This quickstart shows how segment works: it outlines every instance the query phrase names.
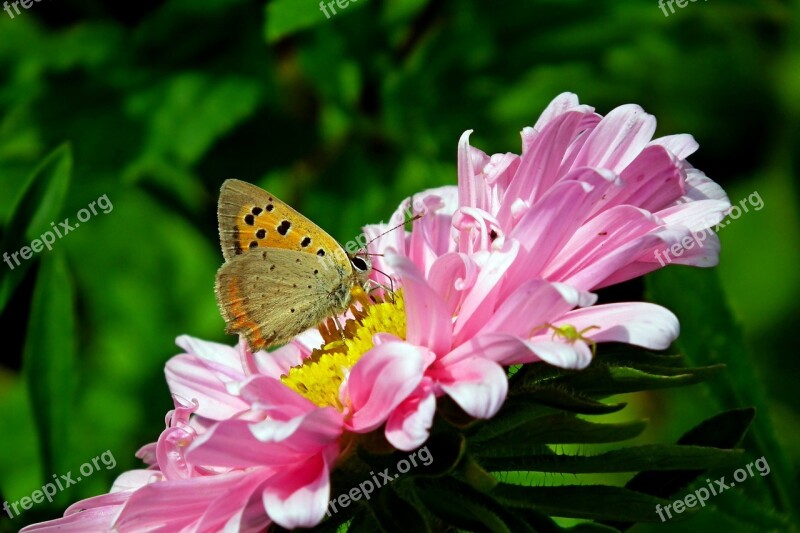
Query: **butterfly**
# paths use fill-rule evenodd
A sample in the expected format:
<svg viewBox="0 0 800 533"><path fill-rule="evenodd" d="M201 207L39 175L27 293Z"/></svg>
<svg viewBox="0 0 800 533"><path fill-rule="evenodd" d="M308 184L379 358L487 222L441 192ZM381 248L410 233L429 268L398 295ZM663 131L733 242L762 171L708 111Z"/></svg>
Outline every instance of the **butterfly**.
<svg viewBox="0 0 800 533"><path fill-rule="evenodd" d="M338 242L310 220L271 194L256 186L242 181L230 179L223 182L218 203L218 218L220 241L225 262L216 274L215 292L222 315L227 325L226 333L244 335L251 350L255 351L285 343L301 332L316 326L327 318L341 314L348 308L352 298L351 290L357 287L365 288L372 269L368 255L362 252L348 253Z"/></svg>

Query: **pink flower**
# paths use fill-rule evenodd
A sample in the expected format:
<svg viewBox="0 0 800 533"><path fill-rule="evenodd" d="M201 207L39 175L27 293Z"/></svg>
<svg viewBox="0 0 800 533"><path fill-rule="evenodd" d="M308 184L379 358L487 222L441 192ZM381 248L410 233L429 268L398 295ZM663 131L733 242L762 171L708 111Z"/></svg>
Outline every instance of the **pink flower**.
<svg viewBox="0 0 800 533"><path fill-rule="evenodd" d="M79 502L69 508L63 518L27 527L24 531L183 531L212 532L228 527L236 531L262 531L273 521L288 528L314 525L322 519L328 495L328 466L336 457L341 426L337 418L328 424L329 414L323 409L293 417L285 410L279 419L267 420L264 414L252 410L250 404L227 390L246 381L254 371L281 375L283 362L290 360L295 364L308 352L302 343L304 338L314 337L314 333L304 336L267 358L266 353L252 354L241 344L235 348L182 336L177 341L188 352L175 357L167 363L167 380L176 399L176 409L167 415L167 427L156 443L145 446L137 453L151 468L124 473L117 479L111 493ZM220 461L210 443L216 443L232 434L238 438ZM308 502L310 486L315 488L325 501L318 510ZM241 448L250 439L258 445ZM232 449L245 454L237 458ZM192 401L180 399L179 393Z"/></svg>
<svg viewBox="0 0 800 533"><path fill-rule="evenodd" d="M391 231L370 244L378 268L392 277L395 290L373 299L359 291L346 317L344 339L330 327L304 333L277 352L252 354L242 342L234 348L181 336L177 341L187 351L167 363L167 380L177 403L158 442L139 450L150 469L120 476L116 492L76 504L62 519L28 528L29 532L63 525L78 528L81 523L132 531L162 529L172 531L260 530L274 522L285 528L313 526L323 519L330 494L330 473L352 451L353 435L380 431L396 449L413 450L427 441L439 397L448 396L472 418L492 418L502 406L509 388L505 366L541 362L577 370L590 365L597 343L620 342L657 350L666 349L679 333L674 314L657 305L633 302L598 305L592 290L659 268L654 253L720 220L730 205L721 189L684 160L697 146L689 135L651 140L656 121L637 106L621 106L602 118L569 94L556 97L534 127L523 131L523 153L488 156L468 145L468 131L459 142L459 184L418 194L402 204L389 224L365 227L366 236L374 236L401 222L409 206L426 215L413 223L412 232ZM675 260L706 267L717 262L718 241L715 236Z"/></svg>
<svg viewBox="0 0 800 533"><path fill-rule="evenodd" d="M678 322L673 314L660 306L646 303L624 303L593 306L597 296L562 284L536 279L525 280L514 291L503 292L505 277L517 259L520 246L508 239L502 249L479 255L482 265L469 256L452 252L433 260L427 278L408 258L389 253L385 260L403 286L407 320L406 343L429 352L434 356L416 390L391 413L386 426L386 438L398 449L412 450L424 443L435 412L435 397L448 394L466 413L476 418L492 418L505 400L508 384L504 366L541 361L565 368L583 368L590 363L594 345L603 342L622 342L658 350L667 348L678 333Z"/></svg>
<svg viewBox="0 0 800 533"><path fill-rule="evenodd" d="M553 100L533 127L522 130L522 154L487 154L469 145L470 130L463 134L458 146L458 185L422 192L403 203L387 225L368 226L364 231L370 238L401 222L409 208L426 215L416 224L423 229L410 235L395 231L374 242L371 251L381 253L388 248L411 258L426 274L435 258L451 252L471 254L502 246L506 238L520 243L517 263L507 272L506 291L513 291L523 280L537 277L569 284L584 290L592 290L640 276L671 262L697 266L714 266L718 263L719 241L710 228L723 218L731 206L723 189L685 161L699 146L689 134L652 139L657 121L635 104L619 106L603 118L588 106L579 104L575 94L565 93ZM666 252L676 244L678 253ZM386 265L378 258L378 269Z"/></svg>

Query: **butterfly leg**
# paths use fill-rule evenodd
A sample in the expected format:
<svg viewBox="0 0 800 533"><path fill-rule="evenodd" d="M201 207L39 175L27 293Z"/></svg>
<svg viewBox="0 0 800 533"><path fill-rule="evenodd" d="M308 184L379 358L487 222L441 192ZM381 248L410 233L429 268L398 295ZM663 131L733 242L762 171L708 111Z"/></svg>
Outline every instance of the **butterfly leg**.
<svg viewBox="0 0 800 533"><path fill-rule="evenodd" d="M393 304L395 302L394 298L395 292L393 286L393 281L390 277L389 280L391 287L385 285L371 279L367 280L364 285L364 289L367 294L371 295L372 292L376 290L381 289L391 294Z"/></svg>
<svg viewBox="0 0 800 533"><path fill-rule="evenodd" d="M340 323L338 315L334 314L332 318L333 318L334 322L336 325L337 330L339 333L343 342L346 338L345 333L345 330L341 323Z"/></svg>

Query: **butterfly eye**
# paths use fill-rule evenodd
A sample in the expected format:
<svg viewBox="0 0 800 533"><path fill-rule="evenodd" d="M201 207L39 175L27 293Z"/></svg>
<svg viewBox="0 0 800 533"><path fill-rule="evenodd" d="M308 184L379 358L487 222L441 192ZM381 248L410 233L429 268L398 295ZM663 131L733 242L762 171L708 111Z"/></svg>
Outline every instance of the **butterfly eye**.
<svg viewBox="0 0 800 533"><path fill-rule="evenodd" d="M356 270L363 272L370 270L370 266L362 257L351 257L351 263Z"/></svg>

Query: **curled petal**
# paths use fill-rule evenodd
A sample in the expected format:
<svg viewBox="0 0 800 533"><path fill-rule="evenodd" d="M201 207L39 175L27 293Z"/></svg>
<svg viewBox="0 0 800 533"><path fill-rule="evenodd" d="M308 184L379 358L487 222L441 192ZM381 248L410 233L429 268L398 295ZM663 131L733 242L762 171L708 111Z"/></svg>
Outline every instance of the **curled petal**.
<svg viewBox="0 0 800 533"><path fill-rule="evenodd" d="M495 415L502 405L506 397L508 389L508 382L505 371L496 363L487 359L475 357L460 361L445 368L439 368L432 374L444 391L467 413L472 417L487 419Z"/></svg>
<svg viewBox="0 0 800 533"><path fill-rule="evenodd" d="M423 444L429 436L429 430L432 424L436 406L436 397L430 389L421 387L419 391L408 398L396 409L392 413L387 421L385 434L387 439L395 448L406 451L414 450Z"/></svg>
<svg viewBox="0 0 800 533"><path fill-rule="evenodd" d="M404 342L386 342L372 349L356 363L342 389L342 404L347 405L350 413L348 428L359 433L371 431L384 423L395 408L415 390L422 380L425 368L432 362L433 356L425 350Z"/></svg>

